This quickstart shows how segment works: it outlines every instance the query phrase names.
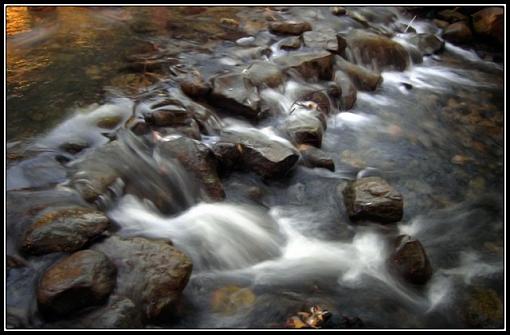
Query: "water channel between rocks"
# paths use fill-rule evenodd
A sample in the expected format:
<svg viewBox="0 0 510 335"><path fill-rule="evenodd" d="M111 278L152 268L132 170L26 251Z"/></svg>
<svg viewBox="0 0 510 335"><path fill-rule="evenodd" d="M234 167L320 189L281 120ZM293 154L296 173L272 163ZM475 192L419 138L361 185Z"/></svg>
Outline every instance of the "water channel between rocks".
<svg viewBox="0 0 510 335"><path fill-rule="evenodd" d="M500 328L503 324L504 266L504 70L498 48L452 39L434 21L405 8L379 7L300 7L60 7L52 9L7 8L6 223L6 311L8 328L120 328L124 327L203 328L295 328L316 326L330 328ZM329 311L331 318L312 322L312 305ZM356 208L361 187L370 187L368 201ZM409 251L403 256L396 251L400 242ZM373 209L383 199L386 207Z"/></svg>

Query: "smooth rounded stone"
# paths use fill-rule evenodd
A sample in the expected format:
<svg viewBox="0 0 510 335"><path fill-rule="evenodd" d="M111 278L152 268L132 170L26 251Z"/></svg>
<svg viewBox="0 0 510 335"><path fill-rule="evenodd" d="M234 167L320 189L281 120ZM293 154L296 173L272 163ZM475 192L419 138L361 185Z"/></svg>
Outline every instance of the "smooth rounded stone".
<svg viewBox="0 0 510 335"><path fill-rule="evenodd" d="M252 84L258 87L262 87L266 86L271 87L276 87L282 84L284 79L280 68L272 63L268 62L256 61L248 66L244 74Z"/></svg>
<svg viewBox="0 0 510 335"><path fill-rule="evenodd" d="M320 51L301 51L291 52L288 54L274 59L274 62L286 70L293 69L297 70L305 79L313 78L317 78L324 80L329 80L332 78L333 66L333 54L324 50Z"/></svg>
<svg viewBox="0 0 510 335"><path fill-rule="evenodd" d="M457 22L448 26L443 32L442 37L446 40L453 43L469 43L472 39L472 33L470 29L466 23L462 22Z"/></svg>
<svg viewBox="0 0 510 335"><path fill-rule="evenodd" d="M221 182L218 176L216 168L216 160L214 154L207 146L200 142L186 137L179 137L171 140L158 142L157 149L163 157L173 157L179 160L186 170L191 171L203 186L207 194L214 200L221 200L225 198L225 193Z"/></svg>
<svg viewBox="0 0 510 335"><path fill-rule="evenodd" d="M343 190L343 194L345 206L350 219L354 221L363 220L368 220L383 223L390 223L400 221L403 215L403 200L402 195L389 185L386 181L379 177L369 177L361 178L351 182Z"/></svg>
<svg viewBox="0 0 510 335"><path fill-rule="evenodd" d="M304 32L312 30L310 23L303 21L291 21L287 21L273 22L269 24L269 31L272 33L277 34L300 35Z"/></svg>
<svg viewBox="0 0 510 335"><path fill-rule="evenodd" d="M104 303L106 299L115 287L116 273L115 265L101 252L90 250L83 250L75 253L59 261L51 266L43 275L39 283L37 291L37 300L40 311L51 318L61 316L65 316L85 307L97 305Z"/></svg>
<svg viewBox="0 0 510 335"><path fill-rule="evenodd" d="M234 143L241 154L240 158L242 167L247 170L253 171L258 174L264 177L271 178L279 177L288 173L295 165L300 156L292 146L273 139L258 130L246 131L239 131L230 129L222 131L221 136L222 140L226 142Z"/></svg>
<svg viewBox="0 0 510 335"><path fill-rule="evenodd" d="M336 32L332 29L327 28L327 29L308 31L303 33L303 40L304 46L309 48L324 49L333 52L338 52L339 48L338 43L337 36Z"/></svg>
<svg viewBox="0 0 510 335"><path fill-rule="evenodd" d="M469 22L469 18L465 15L454 9L446 9L439 12L438 12L437 16L441 19L446 21L450 23L458 22L460 21Z"/></svg>
<svg viewBox="0 0 510 335"><path fill-rule="evenodd" d="M249 118L253 118L257 119L261 117L260 108L260 98L257 89L243 74L237 73L230 73L216 76L211 79L212 90L208 101L213 105L219 108L223 108L229 111Z"/></svg>
<svg viewBox="0 0 510 335"><path fill-rule="evenodd" d="M280 48L284 50L299 49L301 45L301 38L297 36L291 36L282 40L279 44Z"/></svg>
<svg viewBox="0 0 510 335"><path fill-rule="evenodd" d="M323 126L321 121L314 112L300 107L290 114L285 123L285 130L294 144L308 144L320 148L322 143L322 139L324 131Z"/></svg>
<svg viewBox="0 0 510 335"><path fill-rule="evenodd" d="M60 149L67 152L71 154L76 154L89 147L89 143L87 141L80 139L73 139L64 143L59 146Z"/></svg>
<svg viewBox="0 0 510 335"><path fill-rule="evenodd" d="M103 213L93 209L80 207L66 207L46 210L39 214L35 219L33 224L29 226L23 237L22 246L22 250L28 253L37 255L55 252L72 252L81 248L88 242L102 234L109 226L109 220Z"/></svg>
<svg viewBox="0 0 510 335"><path fill-rule="evenodd" d="M436 25L438 28L445 29L450 23L447 21L436 19L433 20L433 21Z"/></svg>
<svg viewBox="0 0 510 335"><path fill-rule="evenodd" d="M417 240L408 235L399 235L395 241L395 248L390 259L392 270L394 271L405 280L412 284L423 285L432 277L432 268L426 253L421 243Z"/></svg>
<svg viewBox="0 0 510 335"><path fill-rule="evenodd" d="M338 6L334 6L336 7L332 7L330 11L331 11L332 14L337 16L341 16L346 14L346 9L344 7Z"/></svg>
<svg viewBox="0 0 510 335"><path fill-rule="evenodd" d="M352 109L357 99L357 91L356 87L352 82L348 75L341 71L335 71L334 77L334 81L337 86L341 89L341 96L340 101L342 110L348 110Z"/></svg>
<svg viewBox="0 0 510 335"><path fill-rule="evenodd" d="M413 36L409 39L409 42L415 45L422 54L423 55L431 55L439 52L444 49L444 41L435 35L428 33L420 33Z"/></svg>
<svg viewBox="0 0 510 335"><path fill-rule="evenodd" d="M346 37L347 45L346 52L350 61L357 64L368 66L379 72L385 70L392 70L403 71L409 66L409 55L406 49L398 43L384 36L374 34L358 30L350 32Z"/></svg>
<svg viewBox="0 0 510 335"><path fill-rule="evenodd" d="M305 144L300 144L298 148L305 166L314 168L316 167L320 168L324 168L334 172L335 170L335 166L333 161L330 155L319 149L313 146Z"/></svg>
<svg viewBox="0 0 510 335"><path fill-rule="evenodd" d="M99 196L103 194L108 190L109 186L113 184L119 176L119 173L106 162L122 152L119 141L113 141L104 145L93 151L86 153L81 160L71 165L72 173L70 184L80 194L82 198L91 203L98 199Z"/></svg>
<svg viewBox="0 0 510 335"><path fill-rule="evenodd" d="M138 237L125 239L114 236L92 246L93 248L106 254L116 265L118 270L115 294L129 299L137 306L137 310L142 313L143 323L148 320L159 321L172 317L183 291L189 280L192 270L192 262L185 254L178 250L165 240L152 240Z"/></svg>
<svg viewBox="0 0 510 335"><path fill-rule="evenodd" d="M192 98L200 98L206 96L211 90L211 86L203 77L198 71L194 71L189 73L179 80L181 89L186 95Z"/></svg>
<svg viewBox="0 0 510 335"><path fill-rule="evenodd" d="M502 45L504 41L504 11L503 7L491 7L480 10L472 15L473 26L475 33L484 36L489 36L500 43Z"/></svg>
<svg viewBox="0 0 510 335"><path fill-rule="evenodd" d="M383 80L382 76L380 74L372 72L360 66L351 63L338 56L335 59L335 67L343 72L348 75L351 80L356 86L359 90L364 91L374 91L379 87Z"/></svg>
<svg viewBox="0 0 510 335"><path fill-rule="evenodd" d="M145 114L145 120L149 125L153 125L159 127L172 126L183 125L190 121L190 116L186 108L179 105L169 104L161 107Z"/></svg>
<svg viewBox="0 0 510 335"><path fill-rule="evenodd" d="M255 41L256 41L255 37L251 36L247 36L249 37L238 38L240 39L236 40L236 44L242 46L250 46L254 45Z"/></svg>

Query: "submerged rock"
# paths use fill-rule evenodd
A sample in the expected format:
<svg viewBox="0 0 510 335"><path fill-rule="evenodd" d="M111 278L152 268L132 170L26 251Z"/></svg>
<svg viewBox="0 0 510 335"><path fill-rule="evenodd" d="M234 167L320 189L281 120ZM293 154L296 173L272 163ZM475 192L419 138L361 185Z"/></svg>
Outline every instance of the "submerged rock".
<svg viewBox="0 0 510 335"><path fill-rule="evenodd" d="M179 160L186 170L191 171L204 187L205 190L210 197L215 200L222 200L226 196L221 182L217 174L215 157L211 150L206 146L200 142L186 137L179 137L168 141L158 142L157 148L163 157L174 157Z"/></svg>
<svg viewBox="0 0 510 335"><path fill-rule="evenodd" d="M504 41L504 11L503 7L490 7L481 10L472 15L473 25L474 31L478 34L484 36L488 36L497 41L502 45Z"/></svg>
<svg viewBox="0 0 510 335"><path fill-rule="evenodd" d="M396 271L402 278L411 283L421 285L426 283L432 277L432 269L426 253L420 242L408 235L399 235L395 242L395 249L391 256L391 262L392 270Z"/></svg>
<svg viewBox="0 0 510 335"><path fill-rule="evenodd" d="M219 108L224 108L229 111L249 118L254 118L256 119L261 117L260 110L260 98L258 94L257 89L243 74L237 73L230 73L216 76L211 79L212 91L209 97L209 102Z"/></svg>
<svg viewBox="0 0 510 335"><path fill-rule="evenodd" d="M75 311L86 307L100 304L104 302L115 286L116 269L112 262L101 252L90 250L84 250L75 253L59 261L50 267L43 275L40 281L37 292L37 300L40 310L46 315L51 318L65 316L70 314Z"/></svg>
<svg viewBox="0 0 510 335"><path fill-rule="evenodd" d="M39 255L54 252L72 252L82 248L85 244L103 233L109 227L109 220L103 213L93 209L78 207L67 207L48 210L44 211L35 218L35 222L29 227L25 233L22 244L22 249L27 253Z"/></svg>
<svg viewBox="0 0 510 335"><path fill-rule="evenodd" d="M263 133L258 131L239 131L230 129L222 132L222 141L235 144L240 156L240 166L244 169L250 170L264 177L270 178L283 176L293 168L299 159L299 154L294 150L290 144L285 144L280 141L274 140Z"/></svg>
<svg viewBox="0 0 510 335"><path fill-rule="evenodd" d="M350 219L355 221L360 220L371 220L382 223L388 223L400 221L403 215L403 200L402 195L389 185L386 181L379 177L366 177L354 181L348 184L343 191L344 201Z"/></svg>
<svg viewBox="0 0 510 335"><path fill-rule="evenodd" d="M369 33L362 31L356 30L346 35L347 48L349 60L354 63L369 66L376 71L391 70L404 71L409 64L409 55L406 49L398 43L384 36Z"/></svg>
<svg viewBox="0 0 510 335"><path fill-rule="evenodd" d="M314 167L324 168L334 172L335 171L335 167L334 163L332 159L328 154L321 150L313 146L305 144L297 146L303 160L304 166L316 168Z"/></svg>
<svg viewBox="0 0 510 335"><path fill-rule="evenodd" d="M304 51L292 52L286 55L274 59L275 63L281 66L286 70L291 69L297 70L305 79L314 78L318 78L324 80L330 80L332 76L333 64L333 55L325 50L323 51Z"/></svg>
<svg viewBox="0 0 510 335"><path fill-rule="evenodd" d="M462 22L457 22L448 26L443 32L442 37L446 40L453 43L467 43L471 41L472 37L472 33L470 29L466 23Z"/></svg>
<svg viewBox="0 0 510 335"><path fill-rule="evenodd" d="M249 307L255 302L256 298L255 294L248 288L242 288L234 285L230 285L216 290L212 293L211 300L211 308L214 312L219 313L226 315L231 315L236 313L245 308Z"/></svg>
<svg viewBox="0 0 510 335"><path fill-rule="evenodd" d="M144 322L148 320L159 321L171 317L180 299L182 291L188 282L192 269L192 264L189 258L166 241L162 240L151 240L137 237L124 239L115 236L94 245L93 248L106 254L116 265L118 269L116 295L129 298L137 306L137 310L142 312Z"/></svg>
<svg viewBox="0 0 510 335"><path fill-rule="evenodd" d="M310 23L303 21L291 21L287 21L273 22L269 24L269 31L275 34L301 35L303 32L312 30Z"/></svg>
<svg viewBox="0 0 510 335"><path fill-rule="evenodd" d="M382 76L380 74L372 72L360 66L351 63L346 61L342 58L337 56L336 58L335 65L338 69L346 73L359 90L366 91L374 91L379 87L383 80Z"/></svg>
<svg viewBox="0 0 510 335"><path fill-rule="evenodd" d="M115 296L111 296L109 300L108 304L88 314L84 317L80 319L78 323L74 323L72 327L85 328L108 328L112 329L141 328L142 326L135 304L128 298Z"/></svg>

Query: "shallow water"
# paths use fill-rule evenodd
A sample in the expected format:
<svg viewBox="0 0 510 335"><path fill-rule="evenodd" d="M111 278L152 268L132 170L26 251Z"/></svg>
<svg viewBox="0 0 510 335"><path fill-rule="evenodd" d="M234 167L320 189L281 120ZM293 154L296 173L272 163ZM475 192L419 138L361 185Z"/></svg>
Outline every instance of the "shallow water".
<svg viewBox="0 0 510 335"><path fill-rule="evenodd" d="M353 109L345 111L333 105L321 147L335 161L336 171L298 166L291 174L279 180L268 181L250 173L236 172L222 179L227 200L217 204L202 198L179 172L169 180L162 180L157 168L166 164L126 137L124 166L130 177L149 190L153 187L185 200L177 215L166 215L131 194L115 194L102 205L116 225L115 234L169 239L194 260L192 277L185 290L181 315L163 326L181 328L251 328L282 327L287 317L321 303L336 316L359 317L368 328L468 328L462 308L472 288L494 292L503 301L504 195L503 66L481 59L476 53L447 43L444 53L428 57L403 72L383 71L383 84L374 92L359 92ZM7 251L15 255L19 236L29 220L31 207L83 201L67 188L72 164L56 161L58 154L75 161L109 141L103 134L112 130L99 127L97 121L106 117L119 119L116 129L130 117L136 98L120 90L111 79L123 71L125 57L147 47L147 41L161 49L172 49L176 57L199 69L206 76L234 67L244 69L253 57L233 41L251 34L278 50L268 31L257 34L267 16L277 13L263 8L206 8L195 13L183 8L62 8L46 13L32 13L22 7L8 8L7 51ZM338 191L348 180L371 175L383 176L404 197L404 218L397 225L351 224ZM278 129L302 91L325 88L326 82L308 83L302 78L293 78L280 88L261 91L261 98L271 106L271 116L257 124L218 111L224 127L271 138L290 145ZM400 281L390 274L386 263L392 238L400 233L410 234L423 244L435 273L425 287L416 287ZM44 268L58 256L29 257L29 267L10 269L7 281L7 307L23 327L45 327L36 312L33 284ZM350 18L340 19L330 14L329 8L293 8L278 15L305 19L317 26L328 26L340 31L356 24ZM223 287L248 288L256 298L227 310L216 307L213 298ZM397 9L358 8L366 17L378 12L381 26L390 27L385 18L393 17L393 22L408 24L413 19ZM59 146L69 140L85 141L89 147L75 156L66 155ZM224 17L239 19L244 33L217 23ZM433 31L431 23L417 19L411 24L418 32ZM151 88L166 91L176 91L174 82L162 82ZM215 136L203 136L202 142L209 145L215 141ZM489 320L499 325L503 316L498 314ZM260 193L256 198L249 194L250 186ZM275 55L257 57L273 61Z"/></svg>

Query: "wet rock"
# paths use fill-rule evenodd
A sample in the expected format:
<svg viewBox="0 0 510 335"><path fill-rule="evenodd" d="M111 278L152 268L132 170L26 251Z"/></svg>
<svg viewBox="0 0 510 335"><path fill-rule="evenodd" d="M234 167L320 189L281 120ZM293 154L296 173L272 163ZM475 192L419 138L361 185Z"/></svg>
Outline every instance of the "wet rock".
<svg viewBox="0 0 510 335"><path fill-rule="evenodd" d="M125 127L137 135L142 135L147 134L150 132L150 128L143 117L133 117L128 119L125 124Z"/></svg>
<svg viewBox="0 0 510 335"><path fill-rule="evenodd" d="M122 120L122 116L118 115L110 115L108 116L104 116L99 119L96 123L96 124L99 128L108 129L113 129L117 127L120 123Z"/></svg>
<svg viewBox="0 0 510 335"><path fill-rule="evenodd" d="M442 37L446 40L450 42L458 44L467 43L471 41L472 37L472 33L468 25L464 22L457 22L448 26L443 32Z"/></svg>
<svg viewBox="0 0 510 335"><path fill-rule="evenodd" d="M193 173L203 186L207 194L214 200L222 200L226 196L221 182L217 174L215 156L209 148L200 142L186 137L179 137L168 141L158 142L157 149L163 157L174 157L178 159L185 168Z"/></svg>
<svg viewBox="0 0 510 335"><path fill-rule="evenodd" d="M318 78L324 80L329 80L332 78L333 64L333 55L326 51L299 51L290 53L287 55L279 57L274 59L275 63L281 66L285 69L296 69L305 79L314 78Z"/></svg>
<svg viewBox="0 0 510 335"><path fill-rule="evenodd" d="M119 173L105 162L119 154L121 149L118 141L112 141L93 151L88 153L79 161L72 165L73 172L70 182L71 186L78 191L82 198L89 202L93 202L101 195L105 193L110 185L112 185L119 176Z"/></svg>
<svg viewBox="0 0 510 335"><path fill-rule="evenodd" d="M303 21L281 21L279 22L273 22L269 24L269 31L272 33L277 34L300 35L304 32L312 30L310 23Z"/></svg>
<svg viewBox="0 0 510 335"><path fill-rule="evenodd" d="M299 154L295 151L291 145L272 139L260 131L239 131L230 129L222 132L222 140L227 142L234 143L240 153L240 161L243 168L254 172L264 177L270 178L283 176L289 172L295 165L299 158Z"/></svg>
<svg viewBox="0 0 510 335"><path fill-rule="evenodd" d="M391 256L391 262L392 270L394 271L404 279L412 284L423 285L432 277L432 268L425 251L420 242L408 235L399 235L395 242L395 249Z"/></svg>
<svg viewBox="0 0 510 335"><path fill-rule="evenodd" d="M164 128L158 128L157 131L163 136L174 135L185 136L197 140L201 140L200 128L197 122L193 119L189 119L187 123L183 125L179 126L170 127Z"/></svg>
<svg viewBox="0 0 510 335"><path fill-rule="evenodd" d="M112 262L101 252L90 250L84 250L75 253L59 261L50 267L43 275L40 281L37 292L37 300L40 311L49 317L60 316L64 316L82 308L103 303L115 287L116 269Z"/></svg>
<svg viewBox="0 0 510 335"><path fill-rule="evenodd" d="M110 298L108 304L88 314L84 317L76 324L72 327L85 328L108 328L112 329L141 328L142 326L136 305L128 298L115 296Z"/></svg>
<svg viewBox="0 0 510 335"><path fill-rule="evenodd" d="M468 327L477 328L483 328L487 329L492 328L503 328L504 318L504 306L502 301L496 292L491 289L479 287L475 287L470 289L466 292L466 296L463 300L461 305L462 307L460 313L462 318Z"/></svg>
<svg viewBox="0 0 510 335"><path fill-rule="evenodd" d="M359 90L366 91L372 91L376 90L383 80L382 76L380 74L372 72L360 66L351 63L346 61L342 58L337 56L335 59L335 66L349 76L349 77Z"/></svg>
<svg viewBox="0 0 510 335"><path fill-rule="evenodd" d="M255 302L256 298L255 294L248 288L242 288L234 285L230 285L216 290L212 293L211 300L211 309L216 313L220 313L226 315L231 315L236 313L250 306Z"/></svg>
<svg viewBox="0 0 510 335"><path fill-rule="evenodd" d="M341 96L340 100L341 104L341 110L347 110L352 109L356 101L357 97L357 90L355 86L352 82L348 75L341 71L335 71L334 77L334 81L336 85L340 88L341 92Z"/></svg>
<svg viewBox="0 0 510 335"><path fill-rule="evenodd" d="M11 270L9 269L24 267L28 265L28 262L23 258L19 256L15 255L11 255L7 254L6 257L6 264L7 270Z"/></svg>
<svg viewBox="0 0 510 335"><path fill-rule="evenodd" d="M106 254L118 268L116 295L129 298L142 313L144 322L148 320L163 320L172 316L181 296L182 291L188 282L192 269L192 264L189 258L166 241L162 240L151 240L139 237L124 239L114 236L92 247Z"/></svg>
<svg viewBox="0 0 510 335"><path fill-rule="evenodd" d="M338 45L337 36L336 32L332 29L324 29L320 30L306 31L303 35L303 42L306 47L311 48L324 49L333 52L338 52L339 48Z"/></svg>
<svg viewBox="0 0 510 335"><path fill-rule="evenodd" d="M244 75L237 73L230 73L232 74L219 75L211 79L212 87L212 91L209 97L209 102L219 108L224 108L234 113L250 118L260 118L260 98L258 94L257 89Z"/></svg>
<svg viewBox="0 0 510 335"><path fill-rule="evenodd" d="M341 16L346 14L346 9L344 7L336 6L338 7L333 7L331 8L331 12L332 14L337 16Z"/></svg>
<svg viewBox="0 0 510 335"><path fill-rule="evenodd" d="M298 49L301 45L301 41L300 37L294 36L290 36L281 41L279 45L281 49L285 50L294 49Z"/></svg>
<svg viewBox="0 0 510 335"><path fill-rule="evenodd" d="M205 97L211 90L211 85L207 82L205 80L202 76L198 71L193 71L188 74L181 79L180 80L180 86L182 91L187 95L192 98L198 98Z"/></svg>
<svg viewBox="0 0 510 335"><path fill-rule="evenodd" d="M211 148L219 163L218 171L220 175L227 175L239 165L241 157L241 152L238 147L238 144L234 143L219 141L214 143Z"/></svg>
<svg viewBox="0 0 510 335"><path fill-rule="evenodd" d="M329 115L331 107L331 103L330 99L326 93L322 91L311 91L313 92L303 94L299 99L299 101L307 101L312 102L316 104L315 109L316 110L326 115ZM324 128L326 128L326 124L323 124Z"/></svg>
<svg viewBox="0 0 510 335"><path fill-rule="evenodd" d="M350 61L354 63L368 66L379 72L383 70L393 70L404 71L409 64L409 55L406 49L398 43L386 37L358 30L356 30L346 35L347 48L346 52Z"/></svg>
<svg viewBox="0 0 510 335"><path fill-rule="evenodd" d="M445 29L449 24L449 22L447 21L436 19L433 20L433 21L436 25L438 28Z"/></svg>
<svg viewBox="0 0 510 335"><path fill-rule="evenodd" d="M75 140L70 140L66 142L59 146L59 148L71 154L76 154L89 147L89 145L87 141L79 139L73 139Z"/></svg>
<svg viewBox="0 0 510 335"><path fill-rule="evenodd" d="M173 126L180 126L188 124L190 120L189 112L184 107L177 105L168 105L163 107L162 107L155 110L145 116L145 120L148 124L153 125L158 127Z"/></svg>
<svg viewBox="0 0 510 335"><path fill-rule="evenodd" d="M236 39L236 44L242 46L251 46L255 45L256 39L256 38L252 36L247 36L249 37L244 37L237 40Z"/></svg>
<svg viewBox="0 0 510 335"><path fill-rule="evenodd" d="M283 83L283 74L279 68L272 63L258 61L251 64L246 70L245 75L252 84L258 87L264 88L265 86L272 87L277 87Z"/></svg>
<svg viewBox="0 0 510 335"><path fill-rule="evenodd" d="M403 213L403 200L402 195L389 185L386 181L379 177L368 177L361 178L350 183L343 191L344 201L347 212L351 220L355 221L360 220L370 220L382 223L387 223L396 222L402 219Z"/></svg>
<svg viewBox="0 0 510 335"><path fill-rule="evenodd" d="M467 22L469 21L469 18L455 9L446 9L439 12L438 13L438 17L441 19L451 23L462 21Z"/></svg>
<svg viewBox="0 0 510 335"><path fill-rule="evenodd" d="M324 130L321 120L317 117L317 113L303 108L299 108L290 114L286 121L285 130L294 144L308 144L320 148L322 143L322 138Z"/></svg>
<svg viewBox="0 0 510 335"><path fill-rule="evenodd" d="M35 218L35 222L28 228L23 237L22 248L27 253L39 255L54 252L72 252L82 248L85 244L103 233L109 227L109 220L103 213L93 209L77 207L68 207L46 210L41 213Z"/></svg>
<svg viewBox="0 0 510 335"><path fill-rule="evenodd" d="M427 33L420 33L422 34L417 34L409 39L409 42L415 45L422 54L423 55L431 55L439 52L444 49L444 41L437 37L436 35Z"/></svg>
<svg viewBox="0 0 510 335"><path fill-rule="evenodd" d="M328 154L321 150L313 146L305 144L297 146L303 160L304 166L315 168L315 167L324 168L334 172L335 171L335 167L334 163L332 159Z"/></svg>
<svg viewBox="0 0 510 335"><path fill-rule="evenodd" d="M504 41L504 11L503 7L490 7L481 10L472 15L473 26L475 33L484 36L488 36L497 41L502 45Z"/></svg>
<svg viewBox="0 0 510 335"><path fill-rule="evenodd" d="M254 59L260 59L266 57L270 57L272 53L271 49L265 46L255 46L257 47L245 48L240 48L236 50L233 51L233 55L234 55L238 58L247 60Z"/></svg>

